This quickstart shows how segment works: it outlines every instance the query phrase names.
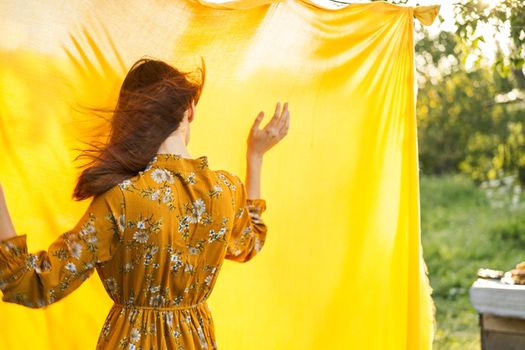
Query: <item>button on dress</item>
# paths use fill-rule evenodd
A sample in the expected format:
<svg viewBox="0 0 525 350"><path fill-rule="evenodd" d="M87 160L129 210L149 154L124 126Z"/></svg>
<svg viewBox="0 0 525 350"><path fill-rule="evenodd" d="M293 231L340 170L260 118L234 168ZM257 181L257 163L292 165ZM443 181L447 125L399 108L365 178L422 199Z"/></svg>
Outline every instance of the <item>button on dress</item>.
<svg viewBox="0 0 525 350"><path fill-rule="evenodd" d="M0 288L3 293L2 300L35 308L45 307L63 298L80 286L96 269L108 294L114 302L105 320L97 342L97 349L174 349L178 350L203 349L217 349L212 316L206 302L214 286L224 259L245 262L253 258L265 244L267 228L261 217L266 208L265 199L248 199L246 189L238 176L225 170L209 169L207 156L191 159L175 154L161 153L154 156L143 171L93 198L88 208L74 228L62 234L45 250L29 253L26 244L27 233L0 241Z"/></svg>

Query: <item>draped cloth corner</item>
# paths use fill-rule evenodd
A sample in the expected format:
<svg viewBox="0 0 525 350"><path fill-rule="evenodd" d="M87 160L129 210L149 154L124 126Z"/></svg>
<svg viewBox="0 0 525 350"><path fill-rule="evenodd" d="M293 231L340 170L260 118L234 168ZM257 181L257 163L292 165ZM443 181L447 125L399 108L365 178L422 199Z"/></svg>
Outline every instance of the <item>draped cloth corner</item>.
<svg viewBox="0 0 525 350"><path fill-rule="evenodd" d="M440 5L432 5L428 6L418 6L414 7L414 15L422 24L426 26L430 26L438 15L440 9Z"/></svg>

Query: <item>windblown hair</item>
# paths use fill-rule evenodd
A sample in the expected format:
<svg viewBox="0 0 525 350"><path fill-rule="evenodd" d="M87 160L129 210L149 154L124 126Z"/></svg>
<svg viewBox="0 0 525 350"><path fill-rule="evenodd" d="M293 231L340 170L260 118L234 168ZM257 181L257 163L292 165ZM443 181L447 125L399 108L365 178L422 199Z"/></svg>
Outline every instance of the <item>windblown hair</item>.
<svg viewBox="0 0 525 350"><path fill-rule="evenodd" d="M200 81L189 78L191 73L181 71L162 61L146 58L141 58L131 67L122 84L116 106L111 112L110 129L107 143L97 144L93 142L88 142L90 147L82 151L75 160L81 157L88 157L91 161L79 168L85 168L80 175L73 193L73 199L80 200L103 193L118 184L122 181L136 175L143 170L155 154L162 143L170 134L178 128L184 116L184 112L190 107L192 100L196 105L201 94L205 79L205 65L203 60L200 69Z"/></svg>

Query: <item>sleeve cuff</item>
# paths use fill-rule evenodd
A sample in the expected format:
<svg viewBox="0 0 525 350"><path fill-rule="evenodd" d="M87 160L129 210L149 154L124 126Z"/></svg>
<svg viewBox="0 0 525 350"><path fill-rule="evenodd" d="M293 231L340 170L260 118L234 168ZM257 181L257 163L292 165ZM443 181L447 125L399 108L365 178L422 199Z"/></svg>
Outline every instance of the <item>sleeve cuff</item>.
<svg viewBox="0 0 525 350"><path fill-rule="evenodd" d="M250 211L254 211L260 214L266 210L266 200L264 199L259 198L257 199L247 199L247 202L248 208Z"/></svg>

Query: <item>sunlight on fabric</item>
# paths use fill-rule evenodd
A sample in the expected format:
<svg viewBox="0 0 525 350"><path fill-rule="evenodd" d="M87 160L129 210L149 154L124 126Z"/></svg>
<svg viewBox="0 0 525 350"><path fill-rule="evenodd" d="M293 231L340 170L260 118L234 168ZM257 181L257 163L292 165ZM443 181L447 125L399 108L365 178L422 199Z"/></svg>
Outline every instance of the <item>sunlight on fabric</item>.
<svg viewBox="0 0 525 350"><path fill-rule="evenodd" d="M420 245L417 140L414 91L413 16L432 22L439 7L425 9L397 6L381 2L354 5L336 10L323 8L310 1L236 1L220 4L198 1L145 2L136 0L105 2L51 1L25 6L4 0L1 7L8 19L0 24L0 132L0 176L18 234L28 233L29 250L46 249L51 240L74 225L88 203L70 200L77 173L73 161L82 140L101 139L108 126L101 120L79 112L79 106L113 107L124 73L138 59L146 55L159 58L185 70L196 69L202 56L206 62L207 80L192 128L189 148L194 157L208 155L211 169L226 169L244 178L246 135L258 111L265 110L267 121L277 101L289 101L292 116L289 136L264 159L262 195L269 205L264 217L269 227L268 238L259 256L246 264L225 262L209 302L220 350L304 349L430 349L433 330L432 303ZM3 328L0 349L93 349L112 301L95 275L70 296L43 310L31 310L7 303L0 304L0 322ZM25 336L29 324L33 336Z"/></svg>

